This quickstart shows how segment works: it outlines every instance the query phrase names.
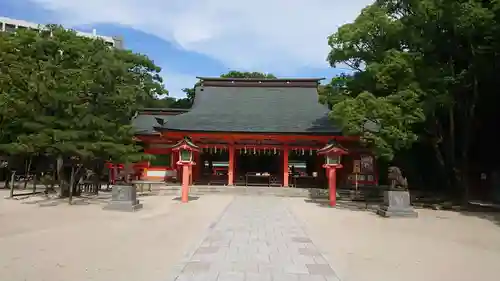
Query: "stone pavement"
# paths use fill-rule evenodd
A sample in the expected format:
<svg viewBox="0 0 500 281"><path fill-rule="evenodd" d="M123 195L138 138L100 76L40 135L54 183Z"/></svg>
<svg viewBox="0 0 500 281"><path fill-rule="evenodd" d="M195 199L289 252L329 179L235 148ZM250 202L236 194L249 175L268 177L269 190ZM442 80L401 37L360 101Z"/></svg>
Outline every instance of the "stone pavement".
<svg viewBox="0 0 500 281"><path fill-rule="evenodd" d="M181 263L178 272L174 273L176 281L200 280L207 281L238 281L242 280L271 281L319 280L324 281L330 280L335 281L339 280L334 271L323 256L305 233L296 219L288 209L284 199L273 197L249 197L236 197L223 213L218 222L212 225L205 238L193 252L187 255L187 259Z"/></svg>

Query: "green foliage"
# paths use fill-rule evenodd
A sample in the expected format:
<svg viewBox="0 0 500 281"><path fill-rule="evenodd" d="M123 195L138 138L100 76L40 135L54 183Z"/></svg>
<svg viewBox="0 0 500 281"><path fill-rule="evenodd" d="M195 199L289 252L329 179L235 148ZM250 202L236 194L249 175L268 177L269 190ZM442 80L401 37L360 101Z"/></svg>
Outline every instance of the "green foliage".
<svg viewBox="0 0 500 281"><path fill-rule="evenodd" d="M0 150L10 154L40 154L77 157L83 161L97 158L119 162L130 162L139 160L147 156L139 152L140 148L133 139L134 135L129 120L138 109L153 99L166 93L159 75L160 68L145 56L136 54L129 51L110 48L103 41L77 36L75 32L51 25L46 27L52 36L30 30L23 30L10 34L0 34L0 124L2 129L0 135Z"/></svg>
<svg viewBox="0 0 500 281"><path fill-rule="evenodd" d="M453 104L454 97L452 91L454 86L467 79L468 67L453 73L448 63L465 50L458 48L461 40L457 35L469 38L479 30L488 28L492 23L492 13L481 5L482 1L439 1L435 0L415 1L379 1L365 8L353 23L344 25L334 34L329 37L330 53L327 58L331 65L345 64L358 71L350 77L344 76L334 79L320 101L334 103L332 117L341 124L348 134L360 134L362 119L380 120L382 127L381 133L376 135L369 133L366 137L373 139L383 156L392 157L395 151L408 147L419 138L415 125L424 122L428 116ZM450 45L452 41L455 46Z"/></svg>
<svg viewBox="0 0 500 281"><path fill-rule="evenodd" d="M158 96L160 97L155 97L145 102L144 105L145 108L167 108L171 107L176 103L176 99L172 97L162 97Z"/></svg>
<svg viewBox="0 0 500 281"><path fill-rule="evenodd" d="M355 97L346 97L334 104L331 114L334 120L338 120L339 124L348 135L362 135L365 141L370 141L374 143L375 151L377 155L391 159L394 155L394 150L410 147L413 142L417 140L417 135L410 129L413 124L420 122L424 119L423 113L419 106L418 97L411 90L404 93L400 93L385 97L376 97L372 94L368 92L363 92ZM371 121L380 124L379 130L375 131L366 130L367 121Z"/></svg>
<svg viewBox="0 0 500 281"><path fill-rule="evenodd" d="M446 179L439 184L450 187L458 186L464 192L467 179L471 174L470 167L472 162L483 169L492 169L486 148L492 146L500 140L490 129L500 122L497 106L499 99L493 89L500 87L500 81L497 76L497 66L500 62L500 1L463 0L378 0L361 12L354 22L340 27L337 32L329 37L328 44L332 47L327 59L332 66L347 65L355 71L352 75L344 75L333 79L330 84L320 91L320 101L332 107L331 117L341 125L347 134L360 134L364 119L380 121L381 127L380 133L365 133L364 137L374 142L378 153L388 159L417 143L420 151L430 151L434 158L432 163L427 162L425 166L434 165L433 177Z"/></svg>
<svg viewBox="0 0 500 281"><path fill-rule="evenodd" d="M274 79L278 78L275 75L266 73L258 72L244 72L236 71L232 70L227 73L220 76L222 78L257 78L270 79Z"/></svg>

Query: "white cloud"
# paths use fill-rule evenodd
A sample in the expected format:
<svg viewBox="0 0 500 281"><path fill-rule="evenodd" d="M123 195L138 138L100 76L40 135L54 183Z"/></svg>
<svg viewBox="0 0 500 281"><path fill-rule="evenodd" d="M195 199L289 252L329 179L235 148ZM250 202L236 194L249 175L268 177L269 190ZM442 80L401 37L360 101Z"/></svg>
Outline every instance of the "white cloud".
<svg viewBox="0 0 500 281"><path fill-rule="evenodd" d="M373 0L262 0L245 1L225 0L62 0L30 0L55 13L61 23L72 25L103 23L122 24L159 37L177 45L186 50L200 53L220 61L229 68L260 70L276 73L291 72L302 67L326 67L325 59L329 49L325 38L343 24L352 21L363 7L373 2ZM167 82L172 81L170 77Z"/></svg>
<svg viewBox="0 0 500 281"><path fill-rule="evenodd" d="M197 78L195 76L186 74L181 74L171 70L167 69L163 69L161 73L166 87L169 91L169 97L181 98L185 96L181 89L191 87L197 82Z"/></svg>

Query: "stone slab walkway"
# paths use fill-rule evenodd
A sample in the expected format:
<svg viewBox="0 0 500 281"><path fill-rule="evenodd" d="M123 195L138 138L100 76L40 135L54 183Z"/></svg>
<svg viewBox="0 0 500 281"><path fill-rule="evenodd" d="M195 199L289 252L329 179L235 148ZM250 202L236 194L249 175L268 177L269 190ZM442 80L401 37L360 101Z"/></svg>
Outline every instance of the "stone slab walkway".
<svg viewBox="0 0 500 281"><path fill-rule="evenodd" d="M200 245L187 258L181 265L174 279L176 281L189 281L193 280L214 281L253 281L286 281L305 280L338 281L336 274L320 252L305 233L296 219L288 209L283 199L272 197L236 197L222 215L218 222L213 225Z"/></svg>

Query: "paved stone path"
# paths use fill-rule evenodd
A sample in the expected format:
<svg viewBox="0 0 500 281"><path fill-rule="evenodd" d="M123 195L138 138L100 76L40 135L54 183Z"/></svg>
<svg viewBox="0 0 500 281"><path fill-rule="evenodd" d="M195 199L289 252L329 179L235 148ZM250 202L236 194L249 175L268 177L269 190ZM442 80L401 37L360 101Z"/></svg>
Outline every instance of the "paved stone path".
<svg viewBox="0 0 500 281"><path fill-rule="evenodd" d="M179 281L197 280L210 281L253 281L300 281L311 281L315 280L328 281L338 281L334 271L302 229L298 222L288 209L283 199L272 197L245 197L235 198L225 211L220 219L211 229L201 244L196 250L182 265L180 272L174 280Z"/></svg>

